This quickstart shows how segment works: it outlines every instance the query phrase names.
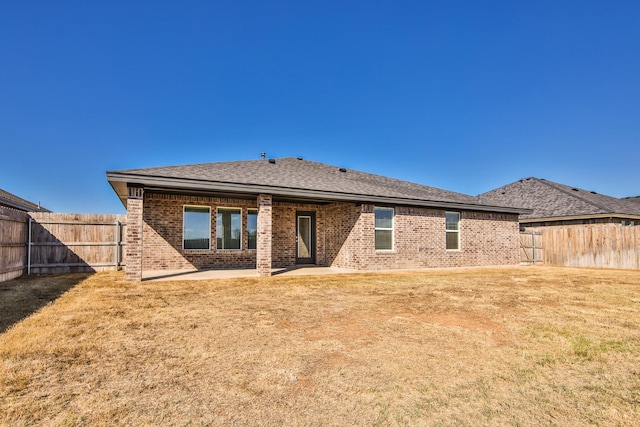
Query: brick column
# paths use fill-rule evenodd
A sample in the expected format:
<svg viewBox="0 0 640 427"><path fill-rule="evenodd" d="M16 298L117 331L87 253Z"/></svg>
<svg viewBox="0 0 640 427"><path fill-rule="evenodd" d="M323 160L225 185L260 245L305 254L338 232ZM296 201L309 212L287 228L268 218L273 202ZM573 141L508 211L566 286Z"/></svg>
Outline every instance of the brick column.
<svg viewBox="0 0 640 427"><path fill-rule="evenodd" d="M125 253L125 276L127 281L142 281L142 262L143 240L143 200L144 190L140 187L128 187L127 212L126 246Z"/></svg>
<svg viewBox="0 0 640 427"><path fill-rule="evenodd" d="M257 230L257 259L256 266L259 276L270 276L272 263L272 195L260 194L257 200L258 207Z"/></svg>

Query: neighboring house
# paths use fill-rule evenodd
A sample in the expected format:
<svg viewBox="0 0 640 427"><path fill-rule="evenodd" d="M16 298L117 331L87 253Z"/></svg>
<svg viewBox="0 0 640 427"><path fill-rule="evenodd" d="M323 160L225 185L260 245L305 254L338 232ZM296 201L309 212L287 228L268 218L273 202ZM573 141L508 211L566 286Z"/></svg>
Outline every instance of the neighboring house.
<svg viewBox="0 0 640 427"><path fill-rule="evenodd" d="M492 265L515 265L519 263L519 241L518 214L528 210L480 203L476 197L384 177L295 158L281 158L115 171L107 172L107 179L128 211L126 242L126 274L128 280L141 280L143 270L235 268L256 268L259 275L270 275L272 267L290 267L300 264L311 264L361 270Z"/></svg>
<svg viewBox="0 0 640 427"><path fill-rule="evenodd" d="M621 200L626 200L631 201L636 203L640 203L640 196L634 196L630 197L626 197Z"/></svg>
<svg viewBox="0 0 640 427"><path fill-rule="evenodd" d="M532 177L523 179L480 195L477 199L482 203L509 206L519 206L533 210L520 216L520 222L522 226L531 227L565 225L614 223L624 225L631 225L640 224L640 204L628 199L621 199L578 188L565 185L542 179Z"/></svg>
<svg viewBox="0 0 640 427"><path fill-rule="evenodd" d="M28 201L17 196L4 190L0 189L0 206L2 206L27 212L50 212L50 211L40 206L40 203L36 204Z"/></svg>

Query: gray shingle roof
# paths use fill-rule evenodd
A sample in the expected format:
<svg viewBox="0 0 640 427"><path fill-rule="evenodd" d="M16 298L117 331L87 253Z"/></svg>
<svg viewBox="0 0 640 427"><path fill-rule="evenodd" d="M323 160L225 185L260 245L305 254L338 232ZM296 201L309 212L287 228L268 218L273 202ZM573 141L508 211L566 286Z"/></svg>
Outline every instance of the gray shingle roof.
<svg viewBox="0 0 640 427"><path fill-rule="evenodd" d="M412 201L428 201L481 206L476 197L382 176L295 158L268 159L244 161L212 163L115 171L106 173L115 189L114 179L125 179L124 176L146 178L156 178L204 183L214 188L217 183L236 184L242 186L267 186L274 194L286 190L311 190L319 194L336 195L354 196L354 200L361 200L367 197L382 197Z"/></svg>
<svg viewBox="0 0 640 427"><path fill-rule="evenodd" d="M631 201L636 203L640 203L640 196L634 196L630 197L626 197L621 200L626 200Z"/></svg>
<svg viewBox="0 0 640 427"><path fill-rule="evenodd" d="M557 218L564 217L573 217L608 214L615 214L623 216L640 216L640 204L582 189L565 185L542 179L532 177L523 179L480 195L477 199L482 203L525 207L534 210L529 214L520 215L522 219Z"/></svg>
<svg viewBox="0 0 640 427"><path fill-rule="evenodd" d="M155 176L243 184L305 189L352 194L413 198L464 203L477 203L474 197L462 194L372 174L351 170L341 173L340 168L321 163L293 158L277 158L273 164L266 160L258 160L199 164L127 170L119 172L144 176Z"/></svg>
<svg viewBox="0 0 640 427"><path fill-rule="evenodd" d="M15 195L4 190L0 189L0 206L5 206L24 211L33 212L49 212L48 210L36 204L21 198Z"/></svg>

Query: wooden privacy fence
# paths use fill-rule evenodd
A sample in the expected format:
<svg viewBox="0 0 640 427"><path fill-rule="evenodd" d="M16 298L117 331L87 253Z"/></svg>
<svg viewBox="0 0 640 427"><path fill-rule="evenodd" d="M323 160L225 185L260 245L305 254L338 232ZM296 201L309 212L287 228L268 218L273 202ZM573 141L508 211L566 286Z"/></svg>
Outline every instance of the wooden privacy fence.
<svg viewBox="0 0 640 427"><path fill-rule="evenodd" d="M4 207L0 207L0 282L7 281L22 275L27 261L25 246L27 225L27 214L24 212Z"/></svg>
<svg viewBox="0 0 640 427"><path fill-rule="evenodd" d="M77 272L88 272L118 269L123 266L123 238L126 225L126 215L35 213L31 213L27 233L27 274Z"/></svg>
<svg viewBox="0 0 640 427"><path fill-rule="evenodd" d="M25 273L29 274L79 272L89 272L118 269L125 265L123 261L124 250L123 237L126 231L126 215L65 214L51 213L29 213L0 207L0 282L18 277Z"/></svg>
<svg viewBox="0 0 640 427"><path fill-rule="evenodd" d="M541 233L536 231L525 231L520 233L520 263L526 265L534 265L543 264L544 262L543 238Z"/></svg>
<svg viewBox="0 0 640 427"><path fill-rule="evenodd" d="M587 226L543 227L537 229L542 235L542 239L544 243L544 263L552 265L623 269L640 269L640 226L600 225Z"/></svg>

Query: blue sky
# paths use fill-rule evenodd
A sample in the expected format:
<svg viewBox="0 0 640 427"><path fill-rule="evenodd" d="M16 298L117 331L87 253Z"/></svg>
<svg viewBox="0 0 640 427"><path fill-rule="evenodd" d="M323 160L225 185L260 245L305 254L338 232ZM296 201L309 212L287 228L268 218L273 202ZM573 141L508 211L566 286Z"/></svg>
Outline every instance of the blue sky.
<svg viewBox="0 0 640 427"><path fill-rule="evenodd" d="M531 175L620 197L640 194L640 1L587 1L241 1L0 1L0 187L58 212L121 213L125 210L104 177L107 170L259 158L262 150L270 157L299 157L475 195Z"/></svg>

